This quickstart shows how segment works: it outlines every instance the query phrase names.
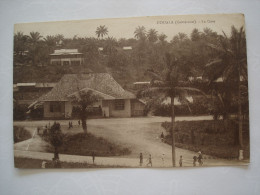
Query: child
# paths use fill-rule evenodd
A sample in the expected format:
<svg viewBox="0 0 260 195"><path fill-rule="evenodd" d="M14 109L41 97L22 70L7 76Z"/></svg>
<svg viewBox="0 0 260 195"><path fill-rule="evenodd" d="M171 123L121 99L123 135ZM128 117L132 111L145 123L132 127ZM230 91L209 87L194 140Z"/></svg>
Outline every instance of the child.
<svg viewBox="0 0 260 195"><path fill-rule="evenodd" d="M180 157L179 164L181 168L182 166L182 161L183 163L182 154Z"/></svg>

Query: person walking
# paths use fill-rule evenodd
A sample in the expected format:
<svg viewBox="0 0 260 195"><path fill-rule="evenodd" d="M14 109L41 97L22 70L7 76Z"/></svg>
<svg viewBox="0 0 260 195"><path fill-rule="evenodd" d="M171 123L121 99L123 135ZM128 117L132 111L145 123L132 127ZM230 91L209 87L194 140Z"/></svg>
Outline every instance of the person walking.
<svg viewBox="0 0 260 195"><path fill-rule="evenodd" d="M143 154L141 152L139 157L140 161L139 164L140 162L140 166L142 166L143 162Z"/></svg>
<svg viewBox="0 0 260 195"><path fill-rule="evenodd" d="M182 167L183 159L181 154L179 162L179 166Z"/></svg>
<svg viewBox="0 0 260 195"><path fill-rule="evenodd" d="M199 151L198 154L199 154L198 159L199 166L202 166L203 164L202 158L203 159L201 151Z"/></svg>
<svg viewBox="0 0 260 195"><path fill-rule="evenodd" d="M162 131L160 138L161 136L161 141L164 142L164 139L165 137Z"/></svg>
<svg viewBox="0 0 260 195"><path fill-rule="evenodd" d="M150 165L152 168L152 158L150 153L149 156L147 166Z"/></svg>

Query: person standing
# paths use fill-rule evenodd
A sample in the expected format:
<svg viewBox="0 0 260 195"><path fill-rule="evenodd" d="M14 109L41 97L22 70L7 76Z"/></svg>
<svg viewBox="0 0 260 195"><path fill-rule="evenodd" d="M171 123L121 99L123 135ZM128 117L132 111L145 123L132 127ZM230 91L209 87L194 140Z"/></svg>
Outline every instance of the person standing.
<svg viewBox="0 0 260 195"><path fill-rule="evenodd" d="M161 160L162 158L162 163L164 167L164 162L165 154L163 152L162 156Z"/></svg>
<svg viewBox="0 0 260 195"><path fill-rule="evenodd" d="M143 154L141 152L139 157L140 161L139 164L140 162L140 166L142 166L143 162Z"/></svg>
<svg viewBox="0 0 260 195"><path fill-rule="evenodd" d="M199 154L198 158L199 166L202 166L203 164L202 158L203 159L201 151L199 151L198 154Z"/></svg>
<svg viewBox="0 0 260 195"><path fill-rule="evenodd" d="M183 159L181 154L179 162L180 167L182 167Z"/></svg>
<svg viewBox="0 0 260 195"><path fill-rule="evenodd" d="M195 168L197 160L197 156L194 156L193 159L193 165Z"/></svg>
<svg viewBox="0 0 260 195"><path fill-rule="evenodd" d="M150 165L151 165L152 168L152 158L150 153L149 156L147 166Z"/></svg>
<svg viewBox="0 0 260 195"><path fill-rule="evenodd" d="M78 120L78 124L80 127L80 120Z"/></svg>
<svg viewBox="0 0 260 195"><path fill-rule="evenodd" d="M45 169L46 167L46 163L48 162L44 161L43 160L41 168Z"/></svg>
<svg viewBox="0 0 260 195"><path fill-rule="evenodd" d="M93 150L92 155L92 159L94 165L95 162L95 152Z"/></svg>
<svg viewBox="0 0 260 195"><path fill-rule="evenodd" d="M162 131L160 138L161 136L161 141L164 142L164 139L165 137Z"/></svg>

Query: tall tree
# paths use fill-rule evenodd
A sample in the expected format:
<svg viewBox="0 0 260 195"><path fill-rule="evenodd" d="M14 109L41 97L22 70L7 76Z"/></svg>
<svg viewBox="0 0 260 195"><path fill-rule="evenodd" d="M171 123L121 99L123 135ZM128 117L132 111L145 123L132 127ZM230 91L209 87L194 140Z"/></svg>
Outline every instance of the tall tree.
<svg viewBox="0 0 260 195"><path fill-rule="evenodd" d="M64 39L64 35L60 34L56 34L58 35L55 35L56 41L56 46L61 46L63 43Z"/></svg>
<svg viewBox="0 0 260 195"><path fill-rule="evenodd" d="M158 32L154 29L150 29L147 34L147 37L150 42L152 42L152 43L157 41L158 39Z"/></svg>
<svg viewBox="0 0 260 195"><path fill-rule="evenodd" d="M62 146L63 142L64 135L63 134L61 130L61 128L60 124L55 122L51 127L51 128L48 134L47 133L47 137L45 137L46 141L47 141L53 146L54 150L54 159L59 159L59 147Z"/></svg>
<svg viewBox="0 0 260 195"><path fill-rule="evenodd" d="M86 89L81 89L83 90L79 90L75 93L70 96L70 97L74 103L78 104L80 107L80 117L82 122L82 126L84 133L87 133L87 123L88 113L91 112L92 107L94 103L98 101L100 98L100 96L96 95L90 90Z"/></svg>
<svg viewBox="0 0 260 195"><path fill-rule="evenodd" d="M117 41L114 37L108 37L107 39L106 37L104 44L105 44L104 47L104 52L110 55L116 51Z"/></svg>
<svg viewBox="0 0 260 195"><path fill-rule="evenodd" d="M27 39L28 41L28 36L25 35L21 32L17 32L14 36L14 54L16 58L14 58L14 60L18 59L19 62L24 62L23 57L24 53L28 48Z"/></svg>
<svg viewBox="0 0 260 195"><path fill-rule="evenodd" d="M36 60L39 50L39 43L42 37L39 32L30 32L30 34L28 38L28 41L30 45L30 47L32 58L33 65L36 65Z"/></svg>
<svg viewBox="0 0 260 195"><path fill-rule="evenodd" d="M52 51L56 45L57 39L55 36L47 35L44 39L44 41L47 46L49 50L49 52L53 52Z"/></svg>
<svg viewBox="0 0 260 195"><path fill-rule="evenodd" d="M233 25L231 28L231 36L229 37L223 32L224 35L219 37L219 41L218 44L207 44L215 53L215 58L211 62L206 65L206 74L210 82L212 82L220 77L224 78L222 79L226 86L231 83L236 83L237 88L233 85L232 89L236 89L238 99L237 103L238 109L239 136L239 141L240 149L243 150L243 130L242 105L242 101L241 92L242 84L241 80L247 81L247 72L246 49L246 40L244 28L236 29ZM227 87L228 90L232 88Z"/></svg>
<svg viewBox="0 0 260 195"><path fill-rule="evenodd" d="M96 34L98 37L99 39L101 35L102 40L104 38L102 37L108 34L108 30L106 26L104 25L99 25L101 26L97 27Z"/></svg>
<svg viewBox="0 0 260 195"><path fill-rule="evenodd" d="M165 53L165 65L161 73L156 72L152 70L147 71L152 77L151 84L149 88L141 92L141 96L149 96L160 95L164 97L170 97L171 101L171 125L172 147L172 163L174 168L176 166L175 145L175 132L174 128L175 124L175 116L174 101L176 97L183 103L188 105L189 102L187 98L189 91L198 92L204 94L201 90L188 86L186 81L185 83L185 78L187 79L186 73L186 69L182 67L188 66L183 56L177 56L171 53Z"/></svg>
<svg viewBox="0 0 260 195"><path fill-rule="evenodd" d="M145 39L146 37L146 30L144 26L138 26L134 32L135 38L140 39Z"/></svg>
<svg viewBox="0 0 260 195"><path fill-rule="evenodd" d="M158 37L158 38L161 42L165 42L167 37L164 33L161 33Z"/></svg>
<svg viewBox="0 0 260 195"><path fill-rule="evenodd" d="M200 38L200 34L201 34L198 30L197 28L194 28L191 34L191 40L194 41L198 41Z"/></svg>

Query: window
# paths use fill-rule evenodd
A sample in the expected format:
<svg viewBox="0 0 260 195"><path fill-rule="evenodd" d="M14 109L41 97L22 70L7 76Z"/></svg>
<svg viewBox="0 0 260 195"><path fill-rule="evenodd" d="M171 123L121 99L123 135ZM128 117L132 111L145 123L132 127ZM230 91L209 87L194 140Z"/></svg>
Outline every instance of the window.
<svg viewBox="0 0 260 195"><path fill-rule="evenodd" d="M115 110L124 110L125 104L124 105L125 101L123 100L115 100Z"/></svg>
<svg viewBox="0 0 260 195"><path fill-rule="evenodd" d="M61 112L61 103L59 102L50 102L50 112Z"/></svg>
<svg viewBox="0 0 260 195"><path fill-rule="evenodd" d="M68 61L63 61L63 65L69 65L71 63Z"/></svg>
<svg viewBox="0 0 260 195"><path fill-rule="evenodd" d="M80 61L78 60L76 61L71 61L71 65L80 65Z"/></svg>

